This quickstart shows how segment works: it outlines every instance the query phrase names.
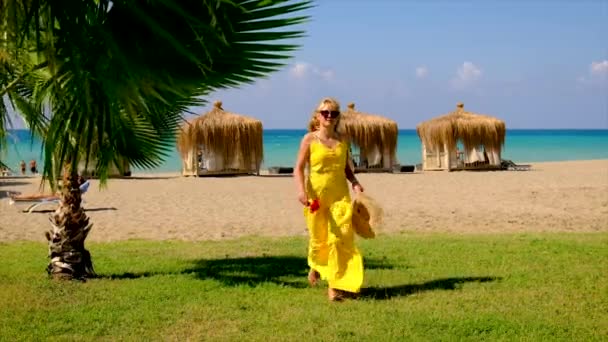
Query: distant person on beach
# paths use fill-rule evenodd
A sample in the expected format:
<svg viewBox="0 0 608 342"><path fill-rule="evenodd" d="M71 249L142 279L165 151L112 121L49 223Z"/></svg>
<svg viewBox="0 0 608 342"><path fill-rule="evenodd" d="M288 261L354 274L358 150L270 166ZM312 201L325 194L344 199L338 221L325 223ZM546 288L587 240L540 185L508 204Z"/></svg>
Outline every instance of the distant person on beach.
<svg viewBox="0 0 608 342"><path fill-rule="evenodd" d="M354 243L354 232L352 228L352 205L347 180L351 182L353 191L362 192L363 188L357 180L347 161L349 157L349 144L343 135L337 129L340 117L340 107L338 102L331 98L324 98L315 110L309 124L309 132L302 138L294 172L298 200L304 206L304 214L309 232L308 264L310 268L308 280L312 287L321 279L329 283L328 296L331 301L337 301L347 298L353 298L359 293L363 280L363 265L362 258ZM309 173L305 182L304 171L307 164Z"/></svg>
<svg viewBox="0 0 608 342"><path fill-rule="evenodd" d="M31 173L35 175L36 174L38 173L37 168L37 164L35 160L33 159L29 162L30 168Z"/></svg>
<svg viewBox="0 0 608 342"><path fill-rule="evenodd" d="M26 164L24 160L21 160L20 165L21 174L24 175L26 174Z"/></svg>

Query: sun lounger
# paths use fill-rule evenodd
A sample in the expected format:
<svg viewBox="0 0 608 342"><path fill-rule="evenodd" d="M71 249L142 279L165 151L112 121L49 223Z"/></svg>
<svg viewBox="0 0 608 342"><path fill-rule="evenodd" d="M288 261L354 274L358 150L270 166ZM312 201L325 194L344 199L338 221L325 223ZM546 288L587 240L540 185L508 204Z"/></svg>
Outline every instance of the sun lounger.
<svg viewBox="0 0 608 342"><path fill-rule="evenodd" d="M415 165L394 165L392 171L394 173L408 173L415 172Z"/></svg>
<svg viewBox="0 0 608 342"><path fill-rule="evenodd" d="M518 165L510 166L509 166L507 170L514 171L530 171L532 166L528 164L516 164Z"/></svg>
<svg viewBox="0 0 608 342"><path fill-rule="evenodd" d="M503 170L514 171L527 171L531 170L531 165L527 164L517 164L510 160L505 160L503 159L501 163L501 167Z"/></svg>
<svg viewBox="0 0 608 342"><path fill-rule="evenodd" d="M9 194L9 205L24 204L30 204L26 209L22 210L24 212L31 213L40 206L48 204L59 204L60 200L60 197L56 195L52 195L39 197L30 196L18 196ZM90 185L89 180L79 186L82 195L83 194L86 193ZM84 204L84 199L82 201Z"/></svg>
<svg viewBox="0 0 608 342"><path fill-rule="evenodd" d="M285 167L279 166L276 166L268 168L268 173L271 174L292 174L294 170L294 168L292 167Z"/></svg>

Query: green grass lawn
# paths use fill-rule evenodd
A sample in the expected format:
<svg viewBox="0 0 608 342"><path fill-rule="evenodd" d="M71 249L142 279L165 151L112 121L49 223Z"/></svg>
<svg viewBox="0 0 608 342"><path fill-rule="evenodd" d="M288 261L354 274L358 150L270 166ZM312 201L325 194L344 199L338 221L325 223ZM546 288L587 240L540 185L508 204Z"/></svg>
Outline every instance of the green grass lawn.
<svg viewBox="0 0 608 342"><path fill-rule="evenodd" d="M293 341L312 340L335 341L470 340L571 340L587 341L608 339L608 233L590 234L461 235L407 234L386 236L359 243L366 265L366 284L361 299L332 304L326 300L326 287L307 288L306 240L302 238L263 239L251 238L218 242L176 242L128 241L112 243L93 243L89 245L99 277L85 282L55 282L46 277L46 245L41 243L0 243L0 340L160 340Z"/></svg>

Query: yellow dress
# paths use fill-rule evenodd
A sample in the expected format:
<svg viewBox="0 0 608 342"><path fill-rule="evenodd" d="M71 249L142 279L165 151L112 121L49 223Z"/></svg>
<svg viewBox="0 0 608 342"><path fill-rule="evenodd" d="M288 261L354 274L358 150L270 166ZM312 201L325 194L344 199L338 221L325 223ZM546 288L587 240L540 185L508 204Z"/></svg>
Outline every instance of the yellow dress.
<svg viewBox="0 0 608 342"><path fill-rule="evenodd" d="M310 143L310 167L307 185L307 195L310 200L319 199L320 208L312 214L307 206L303 209L310 235L308 257L308 265L320 273L321 279L326 280L331 288L358 293L363 281L363 265L362 258L354 243L354 232L351 225L352 217L352 206L345 171L346 162L348 153L348 145L342 141L333 148L329 148L316 139Z"/></svg>

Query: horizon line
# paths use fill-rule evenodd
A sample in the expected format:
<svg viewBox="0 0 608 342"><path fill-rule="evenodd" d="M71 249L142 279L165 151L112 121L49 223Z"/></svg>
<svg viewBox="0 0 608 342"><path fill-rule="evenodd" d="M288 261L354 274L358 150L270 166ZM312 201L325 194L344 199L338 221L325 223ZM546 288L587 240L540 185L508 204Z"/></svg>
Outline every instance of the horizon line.
<svg viewBox="0 0 608 342"><path fill-rule="evenodd" d="M571 128L565 127L555 128L537 127L511 128L507 127L506 130L591 130L600 131L604 130L608 131L608 127L604 128ZM263 128L263 130L299 130L297 131L307 130L307 128L282 127L281 127L275 127L271 128ZM7 131L15 131L20 130L29 131L29 128L8 128ZM398 130L417 130L414 126L413 128L398 128Z"/></svg>

